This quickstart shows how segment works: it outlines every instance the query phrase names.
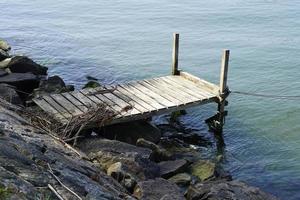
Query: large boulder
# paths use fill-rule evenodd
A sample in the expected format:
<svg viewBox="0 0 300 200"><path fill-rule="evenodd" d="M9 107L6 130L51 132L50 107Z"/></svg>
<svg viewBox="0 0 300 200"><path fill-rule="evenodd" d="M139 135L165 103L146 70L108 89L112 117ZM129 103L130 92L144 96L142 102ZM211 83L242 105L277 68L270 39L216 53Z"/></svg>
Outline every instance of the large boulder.
<svg viewBox="0 0 300 200"><path fill-rule="evenodd" d="M32 92L33 90L34 89L38 87L40 79L35 75L31 73L13 73L0 77L0 83L5 83L14 86L21 92L25 94L28 93Z"/></svg>
<svg viewBox="0 0 300 200"><path fill-rule="evenodd" d="M65 84L65 83L62 78L58 77L60 76L55 75L47 78L49 79L41 80L39 87L34 91L34 95L37 96L39 96L45 94L51 94L67 92L75 90L74 89L74 87Z"/></svg>
<svg viewBox="0 0 300 200"><path fill-rule="evenodd" d="M144 138L144 139L154 143L158 143L160 140L161 135L160 131L157 127L150 123L146 121L137 121L133 122L125 123L113 125L103 128L103 130L99 133L101 134L105 137L110 139L114 139L128 143L135 145L138 139L140 138Z"/></svg>
<svg viewBox="0 0 300 200"><path fill-rule="evenodd" d="M157 179L151 180L138 182L135 188L134 192L134 196L139 199L146 200L183 200L185 199L183 195L177 185L171 182L161 178L155 178Z"/></svg>
<svg viewBox="0 0 300 200"><path fill-rule="evenodd" d="M86 138L81 141L80 141L78 145L81 150L87 154L94 153L98 152L99 151L113 152L117 154L121 154L127 152L125 153L137 154L142 157L147 159L149 158L151 154L151 150L145 148L139 147L126 143L115 140L111 140L103 138L97 138L91 137L93 138Z"/></svg>
<svg viewBox="0 0 300 200"><path fill-rule="evenodd" d="M29 58L25 56L14 56L11 61L8 65L7 67L14 73L25 73L30 72L36 75L47 75L47 72L48 68L40 65L36 63L32 60Z"/></svg>
<svg viewBox="0 0 300 200"><path fill-rule="evenodd" d="M174 175L180 172L182 172L186 170L189 164L186 160L182 159L178 160L170 161L165 161L158 163L158 165L160 168L160 173L161 177L165 178L169 178Z"/></svg>
<svg viewBox="0 0 300 200"><path fill-rule="evenodd" d="M209 199L216 200L230 199L253 200L276 200L277 198L273 196L262 191L258 188L250 186L242 182L236 181L232 181L218 180L220 181L215 181L209 182L199 183L193 186L190 186L186 194L186 198L189 200L205 200Z"/></svg>
<svg viewBox="0 0 300 200"><path fill-rule="evenodd" d="M7 84L2 83L1 85L0 83L0 98L1 98L13 104L20 105L22 104L22 101L18 94L14 89L14 87Z"/></svg>
<svg viewBox="0 0 300 200"><path fill-rule="evenodd" d="M3 51L7 51L11 50L11 46L5 41L1 39L0 40L0 49L5 50Z"/></svg>
<svg viewBox="0 0 300 200"><path fill-rule="evenodd" d="M9 54L5 51L1 49L0 50L0 61L5 60L3 59L9 58Z"/></svg>

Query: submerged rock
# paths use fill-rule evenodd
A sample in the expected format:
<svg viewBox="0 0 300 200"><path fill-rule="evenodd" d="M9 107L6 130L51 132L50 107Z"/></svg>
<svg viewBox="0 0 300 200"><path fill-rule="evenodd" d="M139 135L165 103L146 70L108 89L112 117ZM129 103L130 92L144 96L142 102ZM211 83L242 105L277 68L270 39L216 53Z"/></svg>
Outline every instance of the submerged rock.
<svg viewBox="0 0 300 200"><path fill-rule="evenodd" d="M178 173L181 172L185 171L187 167L189 164L186 160L182 159L178 160L170 161L165 161L158 163L158 164L160 168L160 173L161 177L165 178L169 178Z"/></svg>
<svg viewBox="0 0 300 200"><path fill-rule="evenodd" d="M138 182L135 188L134 192L134 196L138 198L138 199L147 200L183 200L185 199L183 195L184 194L181 194L180 190L177 185L171 182L161 178L157 178L153 180L151 180Z"/></svg>
<svg viewBox="0 0 300 200"><path fill-rule="evenodd" d="M273 196L262 191L258 188L250 186L242 182L236 181L228 181L220 180L218 181L199 183L193 186L190 186L186 194L186 198L189 200L205 200L209 199L218 200L228 199L245 200L276 200L277 198Z"/></svg>
<svg viewBox="0 0 300 200"><path fill-rule="evenodd" d="M1 49L0 50L0 61L5 60L3 59L9 58L9 54L5 51Z"/></svg>
<svg viewBox="0 0 300 200"><path fill-rule="evenodd" d="M65 82L58 76L55 75L55 76L48 77L48 79L42 80L41 81L38 88L34 91L34 95L37 96L45 94L51 94L67 92L75 90L74 89L74 87L66 86Z"/></svg>
<svg viewBox="0 0 300 200"><path fill-rule="evenodd" d="M13 104L20 105L22 105L22 101L18 94L14 89L13 87L7 84L2 83L1 85L0 83L0 98L1 98Z"/></svg>
<svg viewBox="0 0 300 200"><path fill-rule="evenodd" d="M25 56L14 56L11 61L8 65L7 67L14 73L25 73L30 72L34 74L35 75L47 75L47 72L48 68L40 65L36 63L32 60L29 58Z"/></svg>
<svg viewBox="0 0 300 200"><path fill-rule="evenodd" d="M96 88L101 86L101 84L94 80L92 80L88 81L84 86L83 89L86 88Z"/></svg>
<svg viewBox="0 0 300 200"><path fill-rule="evenodd" d="M198 161L192 165L191 169L191 173L195 176L197 177L202 181L206 180L215 176L216 168L216 167L215 163L213 163L207 160L200 160Z"/></svg>
<svg viewBox="0 0 300 200"><path fill-rule="evenodd" d="M5 41L1 39L0 40L0 49L4 50L5 51L10 51L11 50L11 46Z"/></svg>

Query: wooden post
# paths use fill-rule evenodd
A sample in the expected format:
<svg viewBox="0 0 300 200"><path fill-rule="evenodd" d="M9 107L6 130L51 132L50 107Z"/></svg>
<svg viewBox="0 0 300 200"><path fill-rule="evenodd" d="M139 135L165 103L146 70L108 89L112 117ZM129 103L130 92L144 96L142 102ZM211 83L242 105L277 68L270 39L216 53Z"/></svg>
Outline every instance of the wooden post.
<svg viewBox="0 0 300 200"><path fill-rule="evenodd" d="M225 112L225 108L226 102L225 100L228 94L227 81L228 67L229 63L229 59L230 51L228 50L224 50L223 52L221 68L220 77L220 89L219 94L220 92L218 107L219 120L218 118L219 126L219 128L221 131L224 124Z"/></svg>
<svg viewBox="0 0 300 200"><path fill-rule="evenodd" d="M178 66L178 59L179 43L179 35L178 33L174 33L173 36L173 45L172 62L172 75L179 75Z"/></svg>

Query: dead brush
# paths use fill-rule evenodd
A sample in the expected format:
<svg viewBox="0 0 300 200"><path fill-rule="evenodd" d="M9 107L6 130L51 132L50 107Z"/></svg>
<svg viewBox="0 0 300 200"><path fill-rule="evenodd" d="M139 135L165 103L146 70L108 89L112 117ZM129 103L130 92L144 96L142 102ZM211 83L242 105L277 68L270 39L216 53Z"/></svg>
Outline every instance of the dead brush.
<svg viewBox="0 0 300 200"><path fill-rule="evenodd" d="M88 128L91 124L94 127L101 127L106 124L107 124L112 120L119 114L104 104L100 104L95 107L90 106L86 112L82 114L75 117L70 118L66 124L63 124L38 108L29 108L22 110L22 116L28 119L29 122L35 127L45 132L58 137L65 142L73 142L73 146L77 145L77 140L81 137L80 134L84 128ZM127 108L120 112L127 112L131 109Z"/></svg>

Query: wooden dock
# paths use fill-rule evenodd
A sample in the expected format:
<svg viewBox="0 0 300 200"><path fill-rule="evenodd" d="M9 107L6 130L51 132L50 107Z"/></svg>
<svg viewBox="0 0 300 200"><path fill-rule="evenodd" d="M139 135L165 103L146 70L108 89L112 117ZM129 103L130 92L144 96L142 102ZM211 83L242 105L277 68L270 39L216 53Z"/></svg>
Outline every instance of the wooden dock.
<svg viewBox="0 0 300 200"><path fill-rule="evenodd" d="M51 115L57 120L63 123L67 123L71 119L87 112L91 107L95 108L100 105L105 105L118 114L109 124L114 124L148 118L155 115L159 115L185 109L194 106L214 102L218 103L219 120L217 120L222 126L223 122L223 116L225 104L225 100L229 91L226 84L227 80L227 76L229 55L229 51L225 50L223 56L221 70L220 86L214 84L182 71L178 70L178 60L179 38L179 34L174 34L173 58L172 71L172 75L143 80L96 88L89 88L76 91L42 96L32 100L46 112Z"/></svg>

